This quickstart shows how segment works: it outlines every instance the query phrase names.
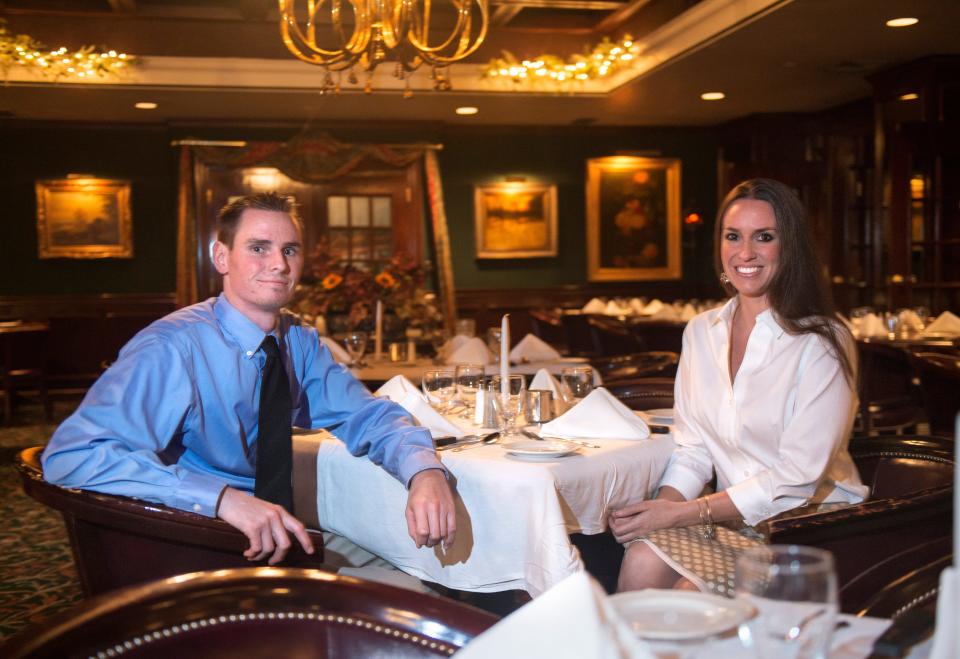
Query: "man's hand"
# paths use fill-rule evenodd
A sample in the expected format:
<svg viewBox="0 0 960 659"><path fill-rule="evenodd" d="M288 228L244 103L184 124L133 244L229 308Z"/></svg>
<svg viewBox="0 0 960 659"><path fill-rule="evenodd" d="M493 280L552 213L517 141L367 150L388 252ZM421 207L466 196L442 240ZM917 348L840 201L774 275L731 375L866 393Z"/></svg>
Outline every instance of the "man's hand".
<svg viewBox="0 0 960 659"><path fill-rule="evenodd" d="M255 561L262 560L272 553L268 562L271 566L283 560L291 546L288 531L293 533L305 551L309 554L314 553L314 547L304 525L281 506L256 498L241 491L228 487L224 490L216 515L242 532L250 540L250 546L243 554L248 560Z"/></svg>
<svg viewBox="0 0 960 659"><path fill-rule="evenodd" d="M676 502L663 499L637 502L613 512L608 520L610 528L617 542L622 543L628 542L644 536L653 531L682 525L691 502Z"/></svg>
<svg viewBox="0 0 960 659"><path fill-rule="evenodd" d="M406 510L406 516L409 534L418 548L422 546L433 547L443 540L443 548L448 549L453 545L456 529L456 517L453 496L444 471L440 469L428 469L418 473L411 479Z"/></svg>

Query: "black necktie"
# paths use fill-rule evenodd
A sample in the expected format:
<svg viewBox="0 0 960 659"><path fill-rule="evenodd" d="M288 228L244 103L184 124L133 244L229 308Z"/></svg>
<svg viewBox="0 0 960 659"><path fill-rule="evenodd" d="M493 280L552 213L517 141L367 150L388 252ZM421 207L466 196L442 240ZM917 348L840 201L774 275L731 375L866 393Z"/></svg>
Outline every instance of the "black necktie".
<svg viewBox="0 0 960 659"><path fill-rule="evenodd" d="M280 505L292 513L292 437L291 426L292 406L288 380L276 340L272 335L268 335L259 347L267 355L262 374L257 441L257 456L255 496Z"/></svg>

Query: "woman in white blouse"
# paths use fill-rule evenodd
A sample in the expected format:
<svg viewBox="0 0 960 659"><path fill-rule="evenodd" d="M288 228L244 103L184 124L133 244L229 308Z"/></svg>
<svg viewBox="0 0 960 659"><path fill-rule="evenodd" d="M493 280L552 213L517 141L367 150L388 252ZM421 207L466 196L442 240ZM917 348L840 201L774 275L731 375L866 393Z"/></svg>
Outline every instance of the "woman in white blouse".
<svg viewBox="0 0 960 659"><path fill-rule="evenodd" d="M868 494L846 449L856 409L855 348L849 332L835 318L801 203L788 186L766 178L743 182L729 193L719 209L716 234L718 275L731 298L724 306L699 315L687 324L675 388L675 452L662 478L657 497L613 512L609 524L618 542L627 544L618 586L619 590L679 587L729 593L736 553L757 542L756 526L764 520L804 504L854 503ZM716 471L717 492L699 496Z"/></svg>

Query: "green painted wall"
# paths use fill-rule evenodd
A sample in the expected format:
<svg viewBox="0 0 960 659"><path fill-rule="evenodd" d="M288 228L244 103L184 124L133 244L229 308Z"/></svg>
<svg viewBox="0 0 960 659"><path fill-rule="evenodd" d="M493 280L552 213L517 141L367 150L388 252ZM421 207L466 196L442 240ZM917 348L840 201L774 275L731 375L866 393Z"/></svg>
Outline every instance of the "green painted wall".
<svg viewBox="0 0 960 659"><path fill-rule="evenodd" d="M0 264L0 295L28 295L172 292L175 288L177 156L170 140L185 137L217 139L287 139L297 128L253 128L202 126L130 125L113 127L8 120L0 124L0 196L4 201L2 220L6 256ZM467 128L449 126L380 124L375 126L330 126L327 131L343 141L431 142L444 144L440 159L457 289L544 287L585 283L585 180L587 159L627 152L682 158L682 207L695 209L710 218L716 198L716 141L710 129L650 128L533 127ZM70 259L40 260L37 255L35 179L64 177L68 172L131 179L135 258L131 259L76 260ZM558 185L560 252L557 258L498 261L476 260L473 233L473 184L501 180L509 174ZM700 240L684 249L684 282L644 284L644 292L684 290L694 297L698 283L710 273L709 229L702 227Z"/></svg>

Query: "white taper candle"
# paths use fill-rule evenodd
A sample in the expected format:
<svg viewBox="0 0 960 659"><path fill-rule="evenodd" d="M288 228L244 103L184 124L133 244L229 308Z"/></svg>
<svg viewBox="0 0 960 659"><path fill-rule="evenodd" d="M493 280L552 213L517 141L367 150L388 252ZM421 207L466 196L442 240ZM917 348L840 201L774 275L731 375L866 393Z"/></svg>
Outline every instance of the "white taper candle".
<svg viewBox="0 0 960 659"><path fill-rule="evenodd" d="M374 360L379 361L382 356L383 319L383 304L381 300L378 300L376 304L375 319L375 343Z"/></svg>
<svg viewBox="0 0 960 659"><path fill-rule="evenodd" d="M510 341L509 314L505 314L502 319L501 328L500 370L501 382L501 395L509 395L509 377L510 373L509 360Z"/></svg>

